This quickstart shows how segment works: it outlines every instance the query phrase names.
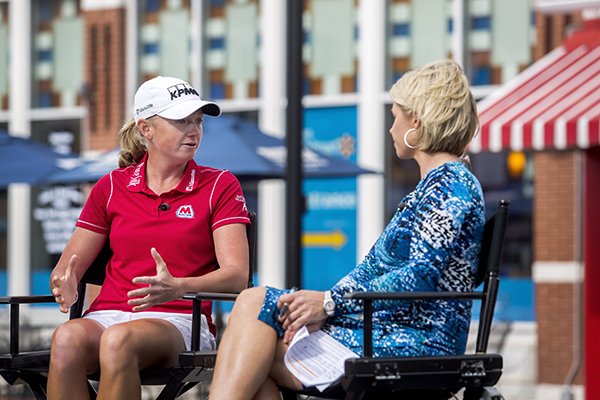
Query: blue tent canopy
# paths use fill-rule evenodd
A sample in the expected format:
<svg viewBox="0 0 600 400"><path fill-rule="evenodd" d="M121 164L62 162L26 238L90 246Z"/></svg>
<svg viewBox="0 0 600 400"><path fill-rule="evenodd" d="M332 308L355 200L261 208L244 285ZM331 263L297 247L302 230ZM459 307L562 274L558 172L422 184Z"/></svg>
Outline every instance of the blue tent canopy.
<svg viewBox="0 0 600 400"><path fill-rule="evenodd" d="M222 116L217 118L207 118L204 125L202 142L194 158L198 164L231 171L241 180L253 180L273 178L283 178L285 174L287 150L285 140L266 135L252 122L236 117ZM354 176L360 174L373 172L362 168L349 161L336 157L328 156L305 147L303 151L304 174L308 177L331 177ZM47 179L47 183L61 183L94 182L109 171L118 167L117 162L119 148L106 152L97 159L85 162L80 166L73 169L56 173Z"/></svg>
<svg viewBox="0 0 600 400"><path fill-rule="evenodd" d="M35 184L41 182L42 179L55 172L60 171L61 162L74 157L71 155L66 155L56 152L47 146L26 138L11 136L4 132L0 132L0 189L6 188L10 183L20 183Z"/></svg>

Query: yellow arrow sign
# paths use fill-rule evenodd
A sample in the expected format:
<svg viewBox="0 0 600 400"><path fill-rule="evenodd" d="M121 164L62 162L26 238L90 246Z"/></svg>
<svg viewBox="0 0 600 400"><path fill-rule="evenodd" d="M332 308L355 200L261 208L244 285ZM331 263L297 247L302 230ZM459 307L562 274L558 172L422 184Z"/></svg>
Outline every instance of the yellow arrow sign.
<svg viewBox="0 0 600 400"><path fill-rule="evenodd" d="M334 230L336 231L322 232L307 232L303 234L302 238L302 242L304 246L309 247L331 247L337 250L341 249L347 242L347 238L345 234L340 230Z"/></svg>

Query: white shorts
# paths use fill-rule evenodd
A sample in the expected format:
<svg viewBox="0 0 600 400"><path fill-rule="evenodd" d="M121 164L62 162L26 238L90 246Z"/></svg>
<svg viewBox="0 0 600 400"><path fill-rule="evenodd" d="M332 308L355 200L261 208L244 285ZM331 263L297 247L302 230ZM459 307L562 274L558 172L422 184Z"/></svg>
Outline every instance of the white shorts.
<svg viewBox="0 0 600 400"><path fill-rule="evenodd" d="M167 321L174 325L180 332L185 342L186 350L191 350L192 314L157 312L128 312L112 310L100 310L87 313L84 317L95 321L102 325L105 329L113 325L135 320L153 318ZM200 347L200 351L210 351L216 348L215 338L209 330L206 317L201 314L201 324Z"/></svg>

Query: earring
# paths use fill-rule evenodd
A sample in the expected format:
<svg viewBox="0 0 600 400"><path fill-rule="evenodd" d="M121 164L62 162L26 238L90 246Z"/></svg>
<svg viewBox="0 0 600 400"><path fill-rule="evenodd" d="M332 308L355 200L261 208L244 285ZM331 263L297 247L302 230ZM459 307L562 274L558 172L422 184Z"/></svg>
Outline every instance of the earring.
<svg viewBox="0 0 600 400"><path fill-rule="evenodd" d="M417 128L409 128L405 133L403 138L404 142L405 145L410 149L417 149L417 146L410 145L408 142L407 137L409 134L417 130L415 129Z"/></svg>

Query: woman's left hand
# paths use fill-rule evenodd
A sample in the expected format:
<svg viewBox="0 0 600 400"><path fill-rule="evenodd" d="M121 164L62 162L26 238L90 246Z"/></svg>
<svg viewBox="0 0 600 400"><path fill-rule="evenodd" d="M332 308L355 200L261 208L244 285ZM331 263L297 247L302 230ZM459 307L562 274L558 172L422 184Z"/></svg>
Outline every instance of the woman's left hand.
<svg viewBox="0 0 600 400"><path fill-rule="evenodd" d="M165 262L155 248L151 248L151 254L156 264L157 275L153 276L146 276L136 277L131 281L135 284L147 284L148 286L142 288L129 291L128 298L135 298L128 301L129 305L134 306L132 311L141 311L153 306L159 304L176 299L182 296L180 286L178 283L178 279L173 277L170 273Z"/></svg>
<svg viewBox="0 0 600 400"><path fill-rule="evenodd" d="M300 291L284 294L278 298L277 306L280 310L286 303L288 311L283 315L278 318L285 330L283 340L286 344L290 342L298 330L305 326L312 332L321 329L328 317L323 308L324 292L318 291L301 290Z"/></svg>

